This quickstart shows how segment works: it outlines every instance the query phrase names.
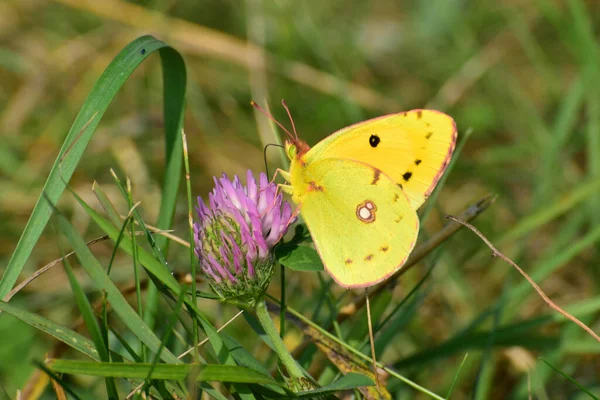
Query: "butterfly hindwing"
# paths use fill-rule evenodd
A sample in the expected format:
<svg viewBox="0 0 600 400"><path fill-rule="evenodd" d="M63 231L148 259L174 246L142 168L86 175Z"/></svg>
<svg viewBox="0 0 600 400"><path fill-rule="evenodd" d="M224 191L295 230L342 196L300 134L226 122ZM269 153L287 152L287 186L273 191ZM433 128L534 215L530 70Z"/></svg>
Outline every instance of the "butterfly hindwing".
<svg viewBox="0 0 600 400"><path fill-rule="evenodd" d="M345 159L336 159L328 158L314 161L305 166L304 175L309 189L301 194L300 210L326 268L338 283L345 287L361 287L370 286L387 278L403 265L411 252L418 235L419 223L417 215L404 193L391 178L378 169L362 163Z"/></svg>
<svg viewBox="0 0 600 400"><path fill-rule="evenodd" d="M434 110L414 110L368 120L345 128L324 139L306 153L304 160L308 163L328 158L338 158L355 160L377 168L394 180L407 195L413 209L417 210L430 194L445 170L449 162L456 143L456 126L452 118L445 114Z"/></svg>

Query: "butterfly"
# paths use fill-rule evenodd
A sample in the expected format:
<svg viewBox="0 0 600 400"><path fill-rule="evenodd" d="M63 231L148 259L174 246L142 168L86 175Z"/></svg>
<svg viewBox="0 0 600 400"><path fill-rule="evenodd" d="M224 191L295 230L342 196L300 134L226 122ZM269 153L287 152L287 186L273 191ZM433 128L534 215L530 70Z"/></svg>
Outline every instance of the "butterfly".
<svg viewBox="0 0 600 400"><path fill-rule="evenodd" d="M294 135L290 134L284 149L291 162L288 171L279 171L287 183L278 186L297 204L325 268L337 283L346 288L368 287L385 280L404 265L416 242L419 230L419 219L416 211L432 192L448 165L455 147L457 134L456 124L450 116L435 110L417 109L367 120L344 128L327 137L311 148L295 134L295 127L292 120ZM289 115L288 106L282 102Z"/></svg>

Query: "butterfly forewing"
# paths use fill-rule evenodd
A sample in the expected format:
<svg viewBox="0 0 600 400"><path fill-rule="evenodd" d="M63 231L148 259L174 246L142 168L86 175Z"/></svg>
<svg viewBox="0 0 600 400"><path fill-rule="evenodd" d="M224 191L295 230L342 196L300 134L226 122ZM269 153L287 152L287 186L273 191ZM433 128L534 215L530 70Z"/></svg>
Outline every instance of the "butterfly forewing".
<svg viewBox="0 0 600 400"><path fill-rule="evenodd" d="M456 143L456 126L452 118L441 112L430 110L414 110L377 118L359 123L340 130L320 142L307 153L304 158L308 163L329 158L351 159L367 164L380 170L397 183L407 195L412 208L416 210L426 200L447 167Z"/></svg>

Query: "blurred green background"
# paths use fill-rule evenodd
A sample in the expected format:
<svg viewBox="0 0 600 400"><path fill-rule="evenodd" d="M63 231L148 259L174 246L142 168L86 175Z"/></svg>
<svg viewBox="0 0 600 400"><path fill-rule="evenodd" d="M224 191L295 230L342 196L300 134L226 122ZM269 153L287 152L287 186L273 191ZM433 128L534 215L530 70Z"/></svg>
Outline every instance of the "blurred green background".
<svg viewBox="0 0 600 400"><path fill-rule="evenodd" d="M1 0L0 11L0 271L7 264L67 132L80 106L107 65L128 42L145 33L154 35L182 52L188 69L188 90L185 126L189 144L193 192L204 196L212 186L212 176L264 170L263 145L277 141L269 121L250 107L250 99L272 108L273 115L287 125L288 120L279 102L283 98L289 103L299 134L311 144L342 127L379 115L430 106L454 116L459 128L459 143L468 128L473 130L422 230L424 238L444 226L444 213L457 214L488 193L498 193L498 201L474 223L536 280L550 297L599 331L598 306L589 306L599 293L600 163L600 2L579 0L531 1L305 1L157 1ZM465 353L470 352L451 398L525 398L529 373L533 393L540 398L586 398L573 384L536 358L540 356L600 394L600 346L573 324L553 320L529 330L525 321L552 313L511 267L491 258L473 233L461 231L424 263L410 271L394 289L393 302L398 303L432 265L436 265L415 308L379 357L407 376L441 395L448 391ZM97 205L90 187L95 180L118 202L110 170L129 177L149 223L157 219L164 158L160 62L154 57L139 68L114 100L70 183L87 202ZM0 399L31 383L32 359L41 360L55 344L50 338L4 315L0 317ZM13 302L65 325L73 324L77 315L68 282L60 265L27 286ZM310 314L325 290L316 274L289 272L287 298L293 307ZM30 258L21 280L61 255L55 233L49 225ZM87 240L101 234L71 196L65 194L59 205ZM244 338L245 321L235 321L228 331L265 359L268 351L251 338ZM174 234L186 238L187 206L182 185ZM185 248L174 246L171 253L171 268L184 273L189 267ZM481 341L461 340L461 333L480 317ZM132 280L126 259L113 277L124 285ZM219 326L236 311L225 306L214 311L215 325ZM271 147L267 160L271 172L281 163L280 153ZM110 258L111 243L99 243L92 248L99 257ZM395 382L396 395L424 397ZM292 348L303 339L297 331L285 337ZM507 339L501 329L515 325L518 331ZM280 294L277 278L270 288L274 295ZM330 298L343 292L333 285Z"/></svg>

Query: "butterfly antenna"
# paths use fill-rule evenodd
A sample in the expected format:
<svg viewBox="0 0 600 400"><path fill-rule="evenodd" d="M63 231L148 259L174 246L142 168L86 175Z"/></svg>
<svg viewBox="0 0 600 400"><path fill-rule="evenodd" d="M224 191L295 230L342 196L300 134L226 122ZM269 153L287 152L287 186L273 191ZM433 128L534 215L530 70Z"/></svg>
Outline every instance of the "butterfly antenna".
<svg viewBox="0 0 600 400"><path fill-rule="evenodd" d="M374 341L374 337L372 324L371 317L369 295L368 290L369 289L365 288L365 297L367 313L369 334L372 360L373 372L375 377L375 381L378 392L380 391L380 386L379 377L377 371L377 365L375 349Z"/></svg>
<svg viewBox="0 0 600 400"><path fill-rule="evenodd" d="M279 122L269 113L266 111L255 102L251 100L250 104L256 109L265 115L271 120L277 124L281 129L283 129L286 133L292 140L296 140L292 134Z"/></svg>
<svg viewBox="0 0 600 400"><path fill-rule="evenodd" d="M298 137L294 122L293 117L292 119L291 113L288 107L287 103L283 98L282 101L282 105L285 109L291 122L291 123L296 141L298 141Z"/></svg>

